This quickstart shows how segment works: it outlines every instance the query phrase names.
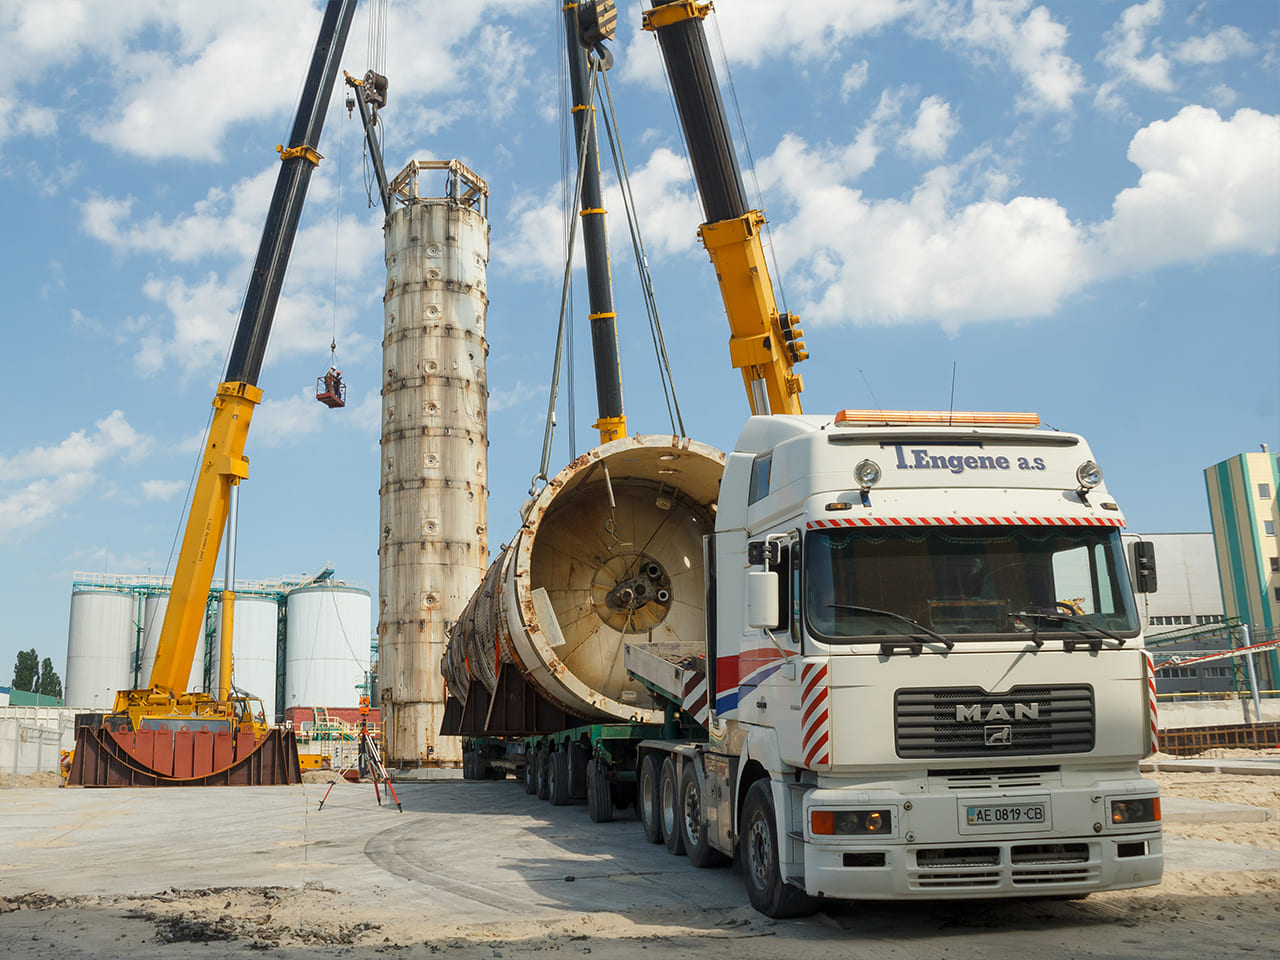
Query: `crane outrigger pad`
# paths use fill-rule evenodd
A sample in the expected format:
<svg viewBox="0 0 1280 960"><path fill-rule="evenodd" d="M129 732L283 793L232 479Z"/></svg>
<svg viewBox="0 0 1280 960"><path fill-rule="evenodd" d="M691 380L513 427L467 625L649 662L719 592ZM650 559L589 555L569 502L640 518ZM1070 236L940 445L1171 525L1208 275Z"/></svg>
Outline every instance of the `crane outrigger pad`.
<svg viewBox="0 0 1280 960"><path fill-rule="evenodd" d="M113 730L106 727L81 726L78 732L67 785L91 787L164 786L237 786L288 785L302 782L295 733L272 728L265 737L255 740L253 733L198 730Z"/></svg>

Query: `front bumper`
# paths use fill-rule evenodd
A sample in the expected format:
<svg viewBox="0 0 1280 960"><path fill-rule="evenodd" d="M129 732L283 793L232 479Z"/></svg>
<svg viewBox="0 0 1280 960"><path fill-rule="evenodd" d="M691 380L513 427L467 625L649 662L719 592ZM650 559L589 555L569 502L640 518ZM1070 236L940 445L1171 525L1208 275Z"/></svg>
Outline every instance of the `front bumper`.
<svg viewBox="0 0 1280 960"><path fill-rule="evenodd" d="M1112 797L1135 797L1133 783L1021 793L907 796L891 791L811 790L804 799L803 883L808 894L851 899L934 899L1080 895L1100 891L1158 884L1163 873L1163 845L1159 822L1114 826L1102 814ZM814 836L808 827L812 809L870 808L893 810L893 824L885 836L834 837ZM1048 816L1043 824L993 828L968 825L965 810L974 805L1023 804L1044 802Z"/></svg>

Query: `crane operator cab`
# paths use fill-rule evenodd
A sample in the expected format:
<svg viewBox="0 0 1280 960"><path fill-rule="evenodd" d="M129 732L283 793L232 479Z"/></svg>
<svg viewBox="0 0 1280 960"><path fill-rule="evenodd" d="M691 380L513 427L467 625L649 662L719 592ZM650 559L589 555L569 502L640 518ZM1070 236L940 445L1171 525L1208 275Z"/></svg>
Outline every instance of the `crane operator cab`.
<svg viewBox="0 0 1280 960"><path fill-rule="evenodd" d="M337 408L344 407L347 388L341 377L341 371L334 365L321 377L317 378L316 393L316 399L330 408Z"/></svg>

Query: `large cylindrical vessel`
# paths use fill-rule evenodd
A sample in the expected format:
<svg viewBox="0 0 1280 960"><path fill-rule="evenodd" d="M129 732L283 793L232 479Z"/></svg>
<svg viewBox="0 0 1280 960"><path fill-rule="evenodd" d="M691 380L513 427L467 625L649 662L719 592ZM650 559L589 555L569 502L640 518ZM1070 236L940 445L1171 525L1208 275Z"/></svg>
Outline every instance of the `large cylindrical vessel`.
<svg viewBox="0 0 1280 960"><path fill-rule="evenodd" d="M170 594L167 588L151 590L142 597L142 651L137 683L139 688L149 687L163 622L169 602ZM207 692L205 670L207 646L207 624L197 641L189 677L184 691Z"/></svg>
<svg viewBox="0 0 1280 960"><path fill-rule="evenodd" d="M232 685L234 691L261 699L267 717L274 719L276 715L277 644L279 607L272 597L236 596L234 603L234 615L232 621ZM214 641L211 659L211 675L215 677L219 675L222 601L219 601L215 619Z"/></svg>
<svg viewBox="0 0 1280 960"><path fill-rule="evenodd" d="M68 647L64 689L65 706L106 711L113 707L117 691L131 689L133 678L133 658L137 635L138 601L133 592L109 590L74 591L71 598Z"/></svg>
<svg viewBox="0 0 1280 960"><path fill-rule="evenodd" d="M294 589L287 596L285 707L354 707L358 704L369 667L371 604L368 590L341 584L320 583Z"/></svg>
<svg viewBox="0 0 1280 960"><path fill-rule="evenodd" d="M400 766L455 766L462 760L459 741L439 736L446 695L439 667L450 623L456 619L482 578L487 564L486 315L486 266L488 258L487 184L457 161L411 163L391 184L399 203L385 223L387 277L383 358L379 567L379 691L389 764ZM443 196L427 196L426 176L437 176L444 186Z"/></svg>
<svg viewBox="0 0 1280 960"><path fill-rule="evenodd" d="M712 531L724 454L689 438L639 436L616 440L579 457L554 477L526 509L523 527L496 559L455 627L443 664L452 694L464 700L473 680L493 692L498 669L514 667L543 698L569 713L588 720L633 719L659 723L662 714L646 689L625 675L624 644L699 639L705 635L702 537Z"/></svg>

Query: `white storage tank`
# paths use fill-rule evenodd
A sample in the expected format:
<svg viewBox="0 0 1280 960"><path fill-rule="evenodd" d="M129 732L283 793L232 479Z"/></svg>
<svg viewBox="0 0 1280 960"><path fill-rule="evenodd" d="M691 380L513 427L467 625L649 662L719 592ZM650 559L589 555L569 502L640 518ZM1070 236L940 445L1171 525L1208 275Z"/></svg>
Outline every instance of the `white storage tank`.
<svg viewBox="0 0 1280 960"><path fill-rule="evenodd" d="M63 703L70 707L107 711L113 707L117 691L131 688L133 676L133 656L137 635L138 600L132 592L112 590L76 590L71 597L68 644Z"/></svg>
<svg viewBox="0 0 1280 960"><path fill-rule="evenodd" d="M272 597L237 596L234 603L232 650L232 685L237 690L262 700L267 718L274 719L276 708L276 682L278 615L278 604ZM215 623L211 676L215 679L219 674L222 601L218 601Z"/></svg>
<svg viewBox="0 0 1280 960"><path fill-rule="evenodd" d="M142 653L138 679L138 688L145 688L149 686L163 623L169 602L169 591L165 589L146 594L143 599L143 632ZM184 692L193 691L206 692L204 667L207 641L207 630L203 630L197 642L190 675Z"/></svg>
<svg viewBox="0 0 1280 960"><path fill-rule="evenodd" d="M342 584L320 583L294 589L287 598L285 709L297 707L351 707L357 705L370 663L371 603L369 590Z"/></svg>

